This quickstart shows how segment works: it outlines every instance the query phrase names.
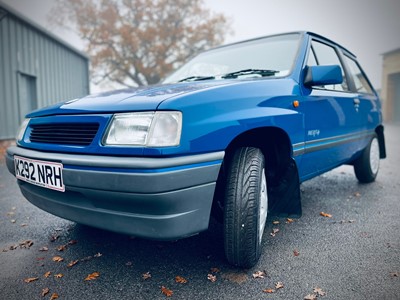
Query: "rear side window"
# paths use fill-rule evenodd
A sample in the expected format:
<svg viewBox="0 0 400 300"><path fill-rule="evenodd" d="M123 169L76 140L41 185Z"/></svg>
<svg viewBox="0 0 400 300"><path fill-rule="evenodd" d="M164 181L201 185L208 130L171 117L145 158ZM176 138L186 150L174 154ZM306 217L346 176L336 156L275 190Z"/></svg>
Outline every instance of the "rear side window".
<svg viewBox="0 0 400 300"><path fill-rule="evenodd" d="M348 91L348 87L343 67L337 54L335 49L332 47L322 43L316 41L312 41L311 47L310 51L307 65L311 66L316 65L339 65L342 70L343 80L342 84L327 85L322 88L326 89L340 91Z"/></svg>
<svg viewBox="0 0 400 300"><path fill-rule="evenodd" d="M353 79L355 86L357 92L362 93L366 93L373 94L373 91L365 76L356 62L352 59L344 55L346 63L349 68L350 74Z"/></svg>

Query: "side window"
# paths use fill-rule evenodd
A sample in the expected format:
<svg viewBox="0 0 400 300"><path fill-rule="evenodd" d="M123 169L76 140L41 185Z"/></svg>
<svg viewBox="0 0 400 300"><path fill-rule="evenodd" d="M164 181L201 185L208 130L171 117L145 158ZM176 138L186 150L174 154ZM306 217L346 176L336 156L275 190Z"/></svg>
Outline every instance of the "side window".
<svg viewBox="0 0 400 300"><path fill-rule="evenodd" d="M357 92L364 93L368 93L372 94L374 92L373 91L368 81L356 62L352 59L344 55L346 63L349 68L349 70L353 79L355 86Z"/></svg>
<svg viewBox="0 0 400 300"><path fill-rule="evenodd" d="M328 85L321 88L332 90L341 91L348 91L348 87L343 67L337 54L334 48L325 44L316 41L312 41L312 49L311 49L315 56L314 60L311 56L312 56L310 51L308 61L309 65L324 65L339 65L342 70L343 80L342 84ZM312 61L315 60L315 63Z"/></svg>

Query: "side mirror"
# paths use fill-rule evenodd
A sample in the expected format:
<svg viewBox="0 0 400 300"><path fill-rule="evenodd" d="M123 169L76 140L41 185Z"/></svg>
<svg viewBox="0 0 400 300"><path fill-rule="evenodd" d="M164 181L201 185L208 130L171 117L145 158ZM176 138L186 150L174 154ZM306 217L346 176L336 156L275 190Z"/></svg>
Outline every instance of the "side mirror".
<svg viewBox="0 0 400 300"><path fill-rule="evenodd" d="M342 71L340 65L325 65L323 66L308 66L306 72L304 81L304 85L310 87L315 86L319 86L335 84L341 84L343 81Z"/></svg>

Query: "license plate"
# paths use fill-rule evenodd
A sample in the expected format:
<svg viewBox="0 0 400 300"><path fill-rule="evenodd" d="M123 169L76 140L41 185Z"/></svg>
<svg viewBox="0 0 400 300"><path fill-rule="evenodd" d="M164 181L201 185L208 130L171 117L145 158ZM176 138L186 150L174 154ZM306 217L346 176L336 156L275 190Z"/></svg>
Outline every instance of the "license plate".
<svg viewBox="0 0 400 300"><path fill-rule="evenodd" d="M24 181L38 186L63 192L65 191L65 187L63 183L62 172L64 166L60 163L50 162L31 159L26 158L17 156L14 156L15 174L17 178Z"/></svg>

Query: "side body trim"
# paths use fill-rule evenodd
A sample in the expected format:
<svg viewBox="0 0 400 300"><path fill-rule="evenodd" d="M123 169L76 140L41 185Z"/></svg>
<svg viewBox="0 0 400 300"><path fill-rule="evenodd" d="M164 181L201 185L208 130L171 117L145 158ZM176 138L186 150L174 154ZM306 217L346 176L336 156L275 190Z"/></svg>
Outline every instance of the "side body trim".
<svg viewBox="0 0 400 300"><path fill-rule="evenodd" d="M317 151L325 149L331 148L347 143L352 142L369 137L372 137L375 132L374 130L369 130L359 133L354 133L336 136L327 138L312 140L312 141L297 143L292 145L293 149L293 156L297 156Z"/></svg>

